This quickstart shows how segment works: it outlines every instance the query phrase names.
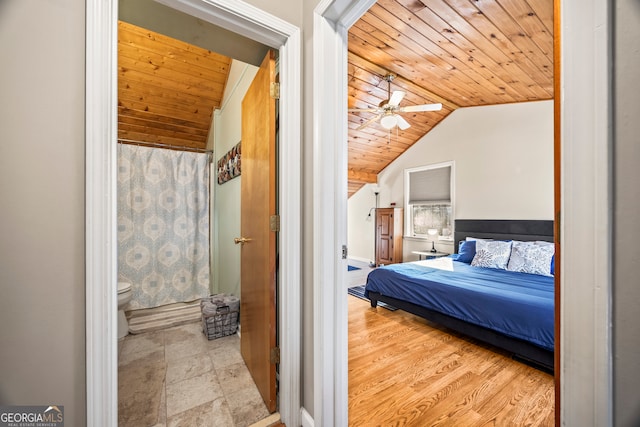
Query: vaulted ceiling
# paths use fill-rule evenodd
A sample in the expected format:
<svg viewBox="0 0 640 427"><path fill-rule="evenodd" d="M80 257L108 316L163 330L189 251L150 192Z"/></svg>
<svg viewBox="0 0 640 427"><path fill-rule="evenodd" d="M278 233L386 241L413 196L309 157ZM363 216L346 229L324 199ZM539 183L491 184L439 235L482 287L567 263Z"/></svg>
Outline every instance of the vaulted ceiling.
<svg viewBox="0 0 640 427"><path fill-rule="evenodd" d="M553 99L553 0L380 0L349 30L348 49L348 108L374 108L387 99L388 82L383 77L390 72L397 75L390 88L407 92L399 106L441 102L441 111L405 113L401 115L412 125L408 129L387 131L376 122L358 129L375 114L368 112L350 113L348 117L349 196L366 183L376 183L377 174L457 108ZM213 111L220 106L231 62L230 58L124 22L120 22L118 50L118 137L122 139L205 149Z"/></svg>
<svg viewBox="0 0 640 427"><path fill-rule="evenodd" d="M232 59L205 49L120 21L118 33L118 138L126 142L146 143L205 150L214 110L220 107Z"/></svg>
<svg viewBox="0 0 640 427"><path fill-rule="evenodd" d="M390 89L406 91L406 95L399 106L429 103L442 103L442 110L435 112L403 113L404 117L412 126L404 131L397 128L387 131L376 122L359 130L360 126L372 117L374 113L350 113L348 138L349 150L349 196L366 183L376 183L377 174L457 108L553 99L553 0L379 0L349 31L348 52L349 108L365 108L377 106L387 98L387 82L383 77L389 73L397 74Z"/></svg>

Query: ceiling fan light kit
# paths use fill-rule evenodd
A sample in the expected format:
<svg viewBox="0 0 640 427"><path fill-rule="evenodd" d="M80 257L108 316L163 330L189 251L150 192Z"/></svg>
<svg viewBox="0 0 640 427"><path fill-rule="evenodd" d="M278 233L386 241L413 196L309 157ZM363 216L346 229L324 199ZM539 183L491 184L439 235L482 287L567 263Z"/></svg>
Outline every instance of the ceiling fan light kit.
<svg viewBox="0 0 640 427"><path fill-rule="evenodd" d="M388 74L383 78L388 82L387 99L381 102L378 107L368 108L355 108L347 110L350 112L371 112L376 114L372 118L364 122L364 123L356 129L360 130L377 121L384 129L389 130L397 126L400 130L407 130L411 125L399 114L407 112L417 112L438 111L442 108L442 104L425 104L402 107L398 106L406 94L404 91L394 91L391 94L391 82L397 77L393 74Z"/></svg>
<svg viewBox="0 0 640 427"><path fill-rule="evenodd" d="M384 115L380 118L380 125L384 128L389 130L396 126L398 122L397 117L397 115L389 113Z"/></svg>

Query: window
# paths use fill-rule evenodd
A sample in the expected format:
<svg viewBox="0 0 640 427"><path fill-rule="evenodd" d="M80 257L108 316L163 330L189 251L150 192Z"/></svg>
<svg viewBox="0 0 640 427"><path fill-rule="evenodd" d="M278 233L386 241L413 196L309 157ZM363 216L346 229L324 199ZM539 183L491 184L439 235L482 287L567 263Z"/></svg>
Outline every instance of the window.
<svg viewBox="0 0 640 427"><path fill-rule="evenodd" d="M405 170L405 232L407 236L421 238L429 238L428 229L436 229L439 240L453 240L453 172L454 162L444 163L409 169Z"/></svg>

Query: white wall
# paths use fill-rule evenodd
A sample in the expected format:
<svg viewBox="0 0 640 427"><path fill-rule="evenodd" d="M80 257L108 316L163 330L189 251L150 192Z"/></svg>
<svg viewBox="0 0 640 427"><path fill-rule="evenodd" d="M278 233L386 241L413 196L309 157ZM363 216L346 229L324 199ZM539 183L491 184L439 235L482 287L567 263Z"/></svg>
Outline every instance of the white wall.
<svg viewBox="0 0 640 427"><path fill-rule="evenodd" d="M640 287L638 283L638 267L640 263L640 254L637 243L640 236L640 223L637 218L640 207L640 167L640 145L637 138L640 133L640 102L638 96L638 76L640 72L640 9L637 1L631 0L616 1L615 23L615 68L614 109L616 113L614 150L614 242L613 253L614 279L613 288L615 292L613 300L614 310L614 338L613 342L614 362L614 409L616 426L640 426L640 400L636 389L640 381L640 330L637 326L640 306Z"/></svg>
<svg viewBox="0 0 640 427"><path fill-rule="evenodd" d="M379 191L377 186L372 184L367 184L350 197L348 201L348 236L349 258L369 263L375 261L375 211L371 209L376 207L376 203L375 191Z"/></svg>
<svg viewBox="0 0 640 427"><path fill-rule="evenodd" d="M212 194L213 198L212 221L214 229L214 238L212 243L213 271L212 277L214 278L212 289L214 293L240 294L240 246L234 243L234 237L240 237L240 196L242 175L231 180L221 185L217 184L217 174L216 170L217 160L227 153L231 148L241 141L241 106L242 100L258 69L257 67L233 60L232 63L222 103L221 109L215 112L213 120L213 138L210 134L209 140L213 139L214 153L214 162L212 166Z"/></svg>
<svg viewBox="0 0 640 427"><path fill-rule="evenodd" d="M0 291L0 405L64 405L65 426L85 426L85 220L84 171L85 2L76 0L43 1L38 0L0 1L0 57L5 58L0 69L0 142Z"/></svg>
<svg viewBox="0 0 640 427"><path fill-rule="evenodd" d="M378 175L378 184L380 188L380 207L387 207L394 201L398 207L404 207L404 169L455 160L454 190L456 219L553 219L553 101L537 102L466 108L456 110ZM410 238L404 240L404 261L417 260L411 251L425 249L429 244L424 241ZM451 243L435 243L438 250L449 252L454 251ZM372 249L361 252L350 252L355 256L366 256ZM350 226L358 221L349 210ZM354 227L363 228L363 220L359 220L360 224ZM350 248L353 241L350 234Z"/></svg>

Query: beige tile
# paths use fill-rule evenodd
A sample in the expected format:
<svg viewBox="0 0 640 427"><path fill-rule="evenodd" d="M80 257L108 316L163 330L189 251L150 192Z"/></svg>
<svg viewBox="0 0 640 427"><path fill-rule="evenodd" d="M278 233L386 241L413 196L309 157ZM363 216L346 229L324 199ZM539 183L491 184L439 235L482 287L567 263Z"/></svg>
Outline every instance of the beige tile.
<svg viewBox="0 0 640 427"><path fill-rule="evenodd" d="M165 377L165 381L162 385L161 397L160 404L158 412L158 421L159 425L164 425L166 426L167 419L166 400L166 374Z"/></svg>
<svg viewBox="0 0 640 427"><path fill-rule="evenodd" d="M132 426L138 427L143 425L150 426L162 422L160 414L163 412L162 397L164 387L165 373L166 366L164 361L153 360L153 354L145 358L141 358L119 367L118 378L118 425L123 427Z"/></svg>
<svg viewBox="0 0 640 427"><path fill-rule="evenodd" d="M229 404L235 427L239 427L248 426L257 422L269 416L269 412L260 394L254 384L249 387L245 387L231 394L225 395Z"/></svg>
<svg viewBox="0 0 640 427"><path fill-rule="evenodd" d="M212 427L225 427L233 425L233 419L230 408L228 402L224 397L213 402L213 410Z"/></svg>
<svg viewBox="0 0 640 427"><path fill-rule="evenodd" d="M216 399L223 397L223 393L214 371L210 371L198 376L187 379L171 384L166 384L167 415L169 418L177 414Z"/></svg>
<svg viewBox="0 0 640 427"><path fill-rule="evenodd" d="M203 338L206 342L206 339L202 330L202 326L200 322L195 322L169 328L164 330L165 338L165 342L167 345L171 344L175 344L191 340L196 338L200 339Z"/></svg>
<svg viewBox="0 0 640 427"><path fill-rule="evenodd" d="M228 396L240 390L250 387L255 388L255 384L244 362L241 361L220 369L216 369L219 381L225 396Z"/></svg>
<svg viewBox="0 0 640 427"><path fill-rule="evenodd" d="M206 354L207 350L203 343L195 341L184 344L173 344L165 346L165 356L166 360L174 362L182 359L190 357L194 357L201 354Z"/></svg>
<svg viewBox="0 0 640 427"><path fill-rule="evenodd" d="M175 361L187 357L208 352L207 341L208 341L200 329L198 328L199 324L195 324L195 329L192 323L172 328L165 330L165 356L168 361Z"/></svg>
<svg viewBox="0 0 640 427"><path fill-rule="evenodd" d="M233 334L227 336L214 339L208 340L208 344L209 350L214 350L222 348L226 349L233 348L239 351L240 347L240 339L237 334Z"/></svg>
<svg viewBox="0 0 640 427"><path fill-rule="evenodd" d="M221 398L198 406L170 417L167 425L170 427L225 427L234 426L233 419L225 398Z"/></svg>
<svg viewBox="0 0 640 427"><path fill-rule="evenodd" d="M175 360L169 360L167 367L167 384L170 384L190 378L194 377L213 370L213 365L209 356L205 353L202 353Z"/></svg>
<svg viewBox="0 0 640 427"><path fill-rule="evenodd" d="M128 336L118 342L119 366L119 426L215 426L248 426L269 416L266 408L240 354L240 339L235 335L208 341L202 332L200 323L191 323L154 332Z"/></svg>
<svg viewBox="0 0 640 427"><path fill-rule="evenodd" d="M154 360L164 360L164 335L162 331L154 332L136 335L128 335L123 339L119 357L119 365L124 365L139 359L148 359L152 354Z"/></svg>
<svg viewBox="0 0 640 427"><path fill-rule="evenodd" d="M233 345L225 345L215 348L208 353L215 369L219 371L231 365L233 365L243 361L239 348Z"/></svg>

